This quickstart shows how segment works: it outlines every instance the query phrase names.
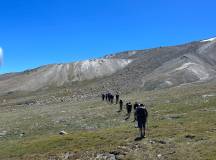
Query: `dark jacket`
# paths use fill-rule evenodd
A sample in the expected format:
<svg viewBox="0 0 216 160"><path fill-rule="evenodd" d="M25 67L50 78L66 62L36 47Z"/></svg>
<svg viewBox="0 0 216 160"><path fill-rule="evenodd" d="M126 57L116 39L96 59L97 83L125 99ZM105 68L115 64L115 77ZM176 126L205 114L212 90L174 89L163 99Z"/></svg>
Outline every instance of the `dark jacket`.
<svg viewBox="0 0 216 160"><path fill-rule="evenodd" d="M145 121L146 122L147 121L148 113L146 108L142 107L137 107L136 110L137 121Z"/></svg>

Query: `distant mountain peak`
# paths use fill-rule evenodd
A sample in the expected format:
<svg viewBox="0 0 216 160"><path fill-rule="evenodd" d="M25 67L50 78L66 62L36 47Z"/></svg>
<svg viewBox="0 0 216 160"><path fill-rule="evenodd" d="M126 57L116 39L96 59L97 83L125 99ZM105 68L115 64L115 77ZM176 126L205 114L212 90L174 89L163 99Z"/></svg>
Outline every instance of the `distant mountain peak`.
<svg viewBox="0 0 216 160"><path fill-rule="evenodd" d="M216 37L214 37L212 38L206 39L199 42L211 42L216 40Z"/></svg>

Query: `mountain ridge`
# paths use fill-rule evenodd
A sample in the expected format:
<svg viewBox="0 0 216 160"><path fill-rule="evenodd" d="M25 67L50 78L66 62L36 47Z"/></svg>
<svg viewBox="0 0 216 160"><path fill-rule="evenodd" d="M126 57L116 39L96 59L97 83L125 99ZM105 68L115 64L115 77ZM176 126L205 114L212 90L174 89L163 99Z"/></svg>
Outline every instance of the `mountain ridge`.
<svg viewBox="0 0 216 160"><path fill-rule="evenodd" d="M132 50L104 56L105 57L100 58L69 63L51 64L38 67L34 69L26 70L22 72L5 74L0 75L0 93L4 93L14 91L35 91L43 88L58 87L73 83L73 82L80 81L96 80L95 82L91 82L89 86L97 87L101 91L107 88L111 90L124 90L142 88L147 90L158 89L177 86L182 84L203 81L201 82L208 81L214 78L216 74L216 37L204 40L191 42L189 43L173 46L154 48L142 50Z"/></svg>

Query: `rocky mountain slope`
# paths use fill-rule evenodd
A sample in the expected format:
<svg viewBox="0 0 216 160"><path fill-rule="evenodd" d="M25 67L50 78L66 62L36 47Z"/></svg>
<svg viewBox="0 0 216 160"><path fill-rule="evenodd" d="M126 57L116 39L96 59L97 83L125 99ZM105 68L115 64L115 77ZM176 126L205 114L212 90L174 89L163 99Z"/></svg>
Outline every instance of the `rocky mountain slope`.
<svg viewBox="0 0 216 160"><path fill-rule="evenodd" d="M78 81L78 82L82 81L89 82L86 87L93 88L91 87L97 88L97 90L103 91L108 88L111 90L122 90L142 88L148 90L178 86L186 83L205 82L214 79L216 72L216 38L212 38L206 40L198 41L176 46L162 47L151 49L131 51L128 51L106 56L104 58L89 60L66 64L58 64L48 65L18 73L5 74L0 76L0 93L4 93L14 91L34 91L39 89L43 89L64 86L70 85ZM82 87L82 82L78 84Z"/></svg>
<svg viewBox="0 0 216 160"><path fill-rule="evenodd" d="M132 61L128 59L96 59L94 60L89 60L83 61L67 64L56 64L43 66L32 70L27 70L21 73L7 74L0 76L0 92L9 91L34 91L38 89L52 87L57 87L77 81L89 80L92 79L105 76L106 75L110 75L118 70L122 69Z"/></svg>
<svg viewBox="0 0 216 160"><path fill-rule="evenodd" d="M156 88L161 88L180 85L181 84L195 82L205 82L211 80L215 77L216 73L215 71L216 61L216 41L214 40L208 40L210 41L204 40L206 41L201 41L197 47L192 50L188 50L186 53L163 64L155 70L149 75L145 77L144 78L144 85L145 87Z"/></svg>

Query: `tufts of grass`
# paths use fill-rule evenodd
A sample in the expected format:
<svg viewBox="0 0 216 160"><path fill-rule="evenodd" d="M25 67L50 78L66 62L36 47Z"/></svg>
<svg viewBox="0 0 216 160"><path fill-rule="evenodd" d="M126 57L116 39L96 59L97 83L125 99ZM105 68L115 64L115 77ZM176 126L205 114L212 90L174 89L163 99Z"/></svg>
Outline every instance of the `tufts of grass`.
<svg viewBox="0 0 216 160"><path fill-rule="evenodd" d="M5 146L1 148L0 153L0 159L9 158L14 158L12 157L20 158L27 157L34 154L38 155L42 155L46 156L48 154L55 154L60 153L66 151L77 152L86 151L109 152L121 145L125 145L129 142L133 141L132 136L130 136L135 134L134 130L132 130L126 125L121 127L115 128L104 129L96 131L79 131L73 132L67 135L62 136L58 135L54 136L38 136L27 139L23 141L21 140L17 140L9 141Z"/></svg>
<svg viewBox="0 0 216 160"><path fill-rule="evenodd" d="M109 105L99 100L94 100L72 103L65 103L52 105L36 106L25 108L21 107L13 112L2 110L0 114L0 125L8 130L12 133L14 128L27 131L26 137L18 138L12 134L5 139L0 141L0 159L48 159L49 155L60 155L65 152L75 152L83 155L88 151L94 153L103 153L117 150L118 146L126 146L129 150L123 159L134 159L138 160L145 159L151 160L158 159L158 155L162 155L162 159L186 159L190 160L197 159L215 159L216 131L216 100L214 96L207 97L203 98L203 95L216 95L216 87L211 85L199 86L193 86L167 89L158 91L151 91L147 92L140 90L121 96L124 101L136 102L134 101L144 102L148 107L149 114L147 134L147 138L139 142L134 142L134 139L137 135L137 129L134 128L134 124L130 122L133 117L133 114L128 122L123 121L125 113L117 114L118 105ZM57 135L59 130L65 130L71 134L62 136ZM29 119L23 119L23 117L32 117ZM136 148L137 145L141 148ZM57 120L61 122L56 123ZM38 126L35 125L37 122Z"/></svg>

